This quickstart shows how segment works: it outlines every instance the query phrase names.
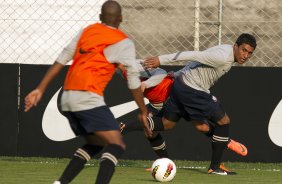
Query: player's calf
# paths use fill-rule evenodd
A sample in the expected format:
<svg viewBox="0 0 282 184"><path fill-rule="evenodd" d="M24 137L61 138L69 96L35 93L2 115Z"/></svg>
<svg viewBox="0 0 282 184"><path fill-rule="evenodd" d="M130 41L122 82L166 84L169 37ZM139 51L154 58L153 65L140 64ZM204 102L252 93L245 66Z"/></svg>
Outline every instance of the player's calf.
<svg viewBox="0 0 282 184"><path fill-rule="evenodd" d="M119 159L125 150L120 146L115 144L110 144L105 148L104 152L101 157L100 162L100 166L96 181L96 184L108 184L110 181L113 174L115 170L115 166L117 165Z"/></svg>
<svg viewBox="0 0 282 184"><path fill-rule="evenodd" d="M169 158L166 147L166 144L161 134L156 132L157 135L156 136L152 138L148 138L148 142L149 141L151 146L154 151L158 156L160 158Z"/></svg>
<svg viewBox="0 0 282 184"><path fill-rule="evenodd" d="M95 155L100 152L103 148L102 146L86 144L80 148L77 149L73 156L73 157L67 166L59 180L58 179L57 183L60 182L59 184L67 184L73 180L80 172L84 167L84 166L86 163L88 161Z"/></svg>

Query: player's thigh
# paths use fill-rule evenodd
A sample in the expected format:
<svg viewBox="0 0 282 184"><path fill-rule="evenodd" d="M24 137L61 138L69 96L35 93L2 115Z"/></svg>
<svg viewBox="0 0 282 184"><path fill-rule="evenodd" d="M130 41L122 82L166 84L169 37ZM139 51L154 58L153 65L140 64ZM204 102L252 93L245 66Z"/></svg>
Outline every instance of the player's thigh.
<svg viewBox="0 0 282 184"><path fill-rule="evenodd" d="M89 134L85 136L84 137L84 138L87 143L87 144L94 145L105 146L106 144L106 143L103 139L98 136L94 134Z"/></svg>
<svg viewBox="0 0 282 184"><path fill-rule="evenodd" d="M179 121L180 118L182 113L180 108L179 108L181 105L176 96L172 93L170 97L165 104L163 109L162 110L162 120L165 127L165 128L168 127L174 123Z"/></svg>
<svg viewBox="0 0 282 184"><path fill-rule="evenodd" d="M84 137L87 143L91 145L97 145L104 146L110 144L114 144L119 145L125 149L125 145L122 139L119 131L98 131L93 134L89 134L85 136Z"/></svg>
<svg viewBox="0 0 282 184"><path fill-rule="evenodd" d="M95 132L95 135L99 137L105 144L115 144L120 146L124 148L125 150L125 144L122 138L122 136L120 132L120 131L113 130L111 131L99 131Z"/></svg>
<svg viewBox="0 0 282 184"><path fill-rule="evenodd" d="M212 113L210 114L208 119L213 122L219 124L217 125L222 125L229 124L230 122L229 116L226 113L219 101L215 100L217 101L214 101L209 105L212 110Z"/></svg>

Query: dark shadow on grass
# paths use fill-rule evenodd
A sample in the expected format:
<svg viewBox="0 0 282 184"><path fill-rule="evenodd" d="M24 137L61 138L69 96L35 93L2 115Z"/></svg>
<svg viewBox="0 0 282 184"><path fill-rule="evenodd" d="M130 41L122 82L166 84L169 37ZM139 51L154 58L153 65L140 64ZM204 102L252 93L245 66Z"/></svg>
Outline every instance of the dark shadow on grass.
<svg viewBox="0 0 282 184"><path fill-rule="evenodd" d="M187 170L194 172L197 172L203 174L207 174L207 171L206 171L202 169L198 169L186 168L182 168L180 169Z"/></svg>
<svg viewBox="0 0 282 184"><path fill-rule="evenodd" d="M139 181L145 182L148 183L146 182L155 183L161 183L157 181L152 179L136 179Z"/></svg>

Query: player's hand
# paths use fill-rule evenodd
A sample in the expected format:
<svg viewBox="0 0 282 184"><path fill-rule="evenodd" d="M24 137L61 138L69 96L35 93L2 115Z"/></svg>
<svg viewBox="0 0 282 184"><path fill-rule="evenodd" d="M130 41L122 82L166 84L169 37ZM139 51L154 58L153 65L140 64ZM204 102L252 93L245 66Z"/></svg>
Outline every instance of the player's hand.
<svg viewBox="0 0 282 184"><path fill-rule="evenodd" d="M39 89L36 89L32 91L25 97L25 105L24 110L25 112L29 111L32 107L36 106L37 104L41 99L43 94Z"/></svg>
<svg viewBox="0 0 282 184"><path fill-rule="evenodd" d="M144 132L146 137L152 137L153 133L150 127L149 128L149 124L147 118L147 113L141 113L139 116L140 121L143 123Z"/></svg>
<svg viewBox="0 0 282 184"><path fill-rule="evenodd" d="M155 57L147 58L144 62L145 69L146 68L148 69L153 68L158 68L156 67L160 66L160 62L158 57L157 56Z"/></svg>

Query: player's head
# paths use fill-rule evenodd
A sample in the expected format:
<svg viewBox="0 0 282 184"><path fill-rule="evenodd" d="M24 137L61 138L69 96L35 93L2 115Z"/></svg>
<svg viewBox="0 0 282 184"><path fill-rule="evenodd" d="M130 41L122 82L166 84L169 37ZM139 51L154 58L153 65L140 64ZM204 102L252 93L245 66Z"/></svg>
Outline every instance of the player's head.
<svg viewBox="0 0 282 184"><path fill-rule="evenodd" d="M247 61L254 51L256 47L256 41L255 37L249 34L246 33L242 33L237 39L234 46L234 52L235 62L240 63L238 64L243 64Z"/></svg>
<svg viewBox="0 0 282 184"><path fill-rule="evenodd" d="M101 22L107 25L118 28L120 24L122 21L122 9L119 3L115 1L111 0L108 0L102 5L100 17Z"/></svg>
<svg viewBox="0 0 282 184"><path fill-rule="evenodd" d="M240 45L244 44L244 43L249 45L255 49L256 47L257 46L255 37L253 35L246 33L241 34L238 38L237 37L236 43L239 47Z"/></svg>

